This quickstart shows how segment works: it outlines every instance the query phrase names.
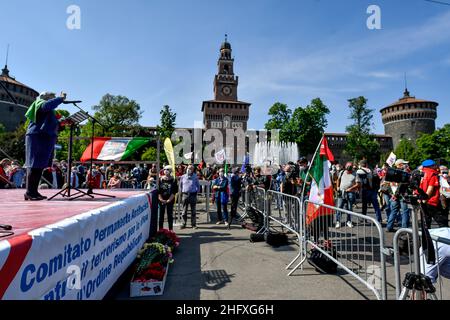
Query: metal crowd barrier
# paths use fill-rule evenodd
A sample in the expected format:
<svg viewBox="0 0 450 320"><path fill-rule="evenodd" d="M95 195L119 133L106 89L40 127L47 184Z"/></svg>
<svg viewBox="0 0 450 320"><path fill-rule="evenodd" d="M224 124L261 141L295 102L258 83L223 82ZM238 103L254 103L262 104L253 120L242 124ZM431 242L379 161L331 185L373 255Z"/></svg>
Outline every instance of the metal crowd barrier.
<svg viewBox="0 0 450 320"><path fill-rule="evenodd" d="M304 232L304 220L301 214L301 202L298 197L292 196L275 191L271 190L267 191L266 211L266 229L269 231L272 223L295 234L298 240L299 250L295 258L290 262L286 268L286 270L290 269L293 264L301 257L305 258L306 250ZM288 273L289 277L298 267L302 265L300 264Z"/></svg>
<svg viewBox="0 0 450 320"><path fill-rule="evenodd" d="M242 188L241 191L241 196L239 197L238 208L244 213L240 215L239 221L241 222L245 220L248 216L248 209L250 206L250 200L249 191L246 189L248 188Z"/></svg>
<svg viewBox="0 0 450 320"><path fill-rule="evenodd" d="M402 228L397 231L393 239L394 261L395 277L396 299L399 299L402 289L404 276L405 276L407 272L415 273L419 272L414 267L414 255L412 246L407 245L407 252L401 252L405 255L401 255L399 244L400 236L404 234L407 236L406 240L408 244L412 242L412 237L413 231L409 228ZM436 287L436 296L441 300L446 300L450 299L450 280L443 278L438 261L443 257L439 257L439 250L437 250L439 244L450 245L450 239L448 239L431 235L436 255L436 262L435 267L437 270L437 283L432 284ZM420 249L420 257L419 255L421 269L420 273L427 275L424 266L426 265L424 253ZM421 236L421 232L419 232L419 236Z"/></svg>
<svg viewBox="0 0 450 320"><path fill-rule="evenodd" d="M384 245L384 235L381 224L374 218L346 210L323 204L318 204L306 200L301 208L300 216L306 217L308 205L312 205L317 210L322 210L321 215L304 226L305 230L306 243L319 251L333 261L341 268L360 282L373 292L377 299L382 300L387 299L386 278L386 270L385 255L389 254ZM350 215L352 223L356 225L353 229L346 224L337 229L335 227L334 214L339 211L345 216ZM306 255L299 264L295 266L291 273L303 264L306 260Z"/></svg>

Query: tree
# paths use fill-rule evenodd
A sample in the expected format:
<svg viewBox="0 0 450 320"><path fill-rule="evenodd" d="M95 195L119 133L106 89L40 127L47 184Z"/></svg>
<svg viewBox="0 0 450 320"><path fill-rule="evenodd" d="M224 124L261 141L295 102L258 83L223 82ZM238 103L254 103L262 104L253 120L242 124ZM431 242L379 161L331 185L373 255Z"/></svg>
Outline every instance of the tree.
<svg viewBox="0 0 450 320"><path fill-rule="evenodd" d="M411 168L415 168L420 165L421 161L417 149L411 141L404 139L402 139L397 146L397 147L394 152L398 159L403 159L409 161L409 165Z"/></svg>
<svg viewBox="0 0 450 320"><path fill-rule="evenodd" d="M19 125L14 132L6 132L0 133L0 158L11 157L15 160L17 160L21 163L25 163L25 141L26 127L23 125Z"/></svg>
<svg viewBox="0 0 450 320"><path fill-rule="evenodd" d="M93 106L93 108L96 112L94 117L105 126L105 136L129 136L131 131L140 126L139 121L142 115L140 110L140 106L136 101L128 99L127 97L119 95L117 96L105 94L98 105Z"/></svg>
<svg viewBox="0 0 450 320"><path fill-rule="evenodd" d="M276 129L280 130L280 141L285 142L289 142L289 131L288 126L292 113L292 112L287 105L277 102L269 110L268 115L271 117L265 125L265 130L272 130Z"/></svg>
<svg viewBox="0 0 450 320"><path fill-rule="evenodd" d="M320 98L317 98L312 100L310 105L305 108L299 107L295 110L289 123L288 128L291 134L290 139L298 143L299 144L301 153L306 156L314 153L323 135L328 123L326 117L326 115L330 113L330 111Z"/></svg>
<svg viewBox="0 0 450 320"><path fill-rule="evenodd" d="M161 118L161 120L160 125L157 126L157 130L159 135L162 142L167 138L171 138L172 134L175 129L175 125L176 119L177 114L173 112L172 111L168 105L165 105L160 112Z"/></svg>
<svg viewBox="0 0 450 320"><path fill-rule="evenodd" d="M450 124L445 124L443 128L438 129L431 134L423 134L416 140L417 150L417 154L420 160L433 159L442 162L450 163Z"/></svg>
<svg viewBox="0 0 450 320"><path fill-rule="evenodd" d="M143 161L157 161L157 148L152 146L152 147L147 148L145 152L142 154L141 159ZM160 153L160 163L166 163L168 162L167 157L163 149L162 150Z"/></svg>
<svg viewBox="0 0 450 320"><path fill-rule="evenodd" d="M268 130L279 129L280 131L280 141L285 142L295 142L299 144L301 152L305 155L312 154L315 150L322 137L327 124L326 115L330 113L330 111L320 98L315 98L311 102L306 108L300 107L296 108L293 113L286 104L276 103L269 109L269 114L271 117L264 127Z"/></svg>
<svg viewBox="0 0 450 320"><path fill-rule="evenodd" d="M377 163L380 157L380 146L371 133L371 129L373 126L373 114L374 110L367 107L368 100L365 97L361 96L357 98L349 99L349 107L351 111L349 119L353 120L353 124L347 127L346 130L348 134L346 146L344 152L356 161L366 159L371 163Z"/></svg>

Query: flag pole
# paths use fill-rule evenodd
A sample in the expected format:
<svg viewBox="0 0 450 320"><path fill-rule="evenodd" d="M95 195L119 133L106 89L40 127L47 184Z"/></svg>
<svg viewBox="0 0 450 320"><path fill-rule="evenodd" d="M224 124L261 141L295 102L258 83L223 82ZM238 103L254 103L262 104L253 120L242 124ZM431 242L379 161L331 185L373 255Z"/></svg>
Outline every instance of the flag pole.
<svg viewBox="0 0 450 320"><path fill-rule="evenodd" d="M311 161L311 165L309 167L307 172L305 182L304 180L301 197L301 201L303 204L304 194L306 189L306 185L308 178L310 175L310 171L313 164L322 144L325 135L323 135L318 145Z"/></svg>

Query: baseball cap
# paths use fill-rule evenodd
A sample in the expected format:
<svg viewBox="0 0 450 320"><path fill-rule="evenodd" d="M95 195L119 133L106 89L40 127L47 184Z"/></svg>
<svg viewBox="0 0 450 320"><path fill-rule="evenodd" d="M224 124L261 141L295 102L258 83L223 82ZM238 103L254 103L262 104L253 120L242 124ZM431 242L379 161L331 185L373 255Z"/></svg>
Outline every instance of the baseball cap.
<svg viewBox="0 0 450 320"><path fill-rule="evenodd" d="M430 167L435 165L436 164L435 161L431 160L432 159L429 159L425 160L422 164L423 167Z"/></svg>
<svg viewBox="0 0 450 320"><path fill-rule="evenodd" d="M172 166L168 165L164 167L164 170L168 170L172 171Z"/></svg>
<svg viewBox="0 0 450 320"><path fill-rule="evenodd" d="M396 159L395 166L398 166L402 164L407 164L410 162L403 160L405 159L398 159L397 161Z"/></svg>

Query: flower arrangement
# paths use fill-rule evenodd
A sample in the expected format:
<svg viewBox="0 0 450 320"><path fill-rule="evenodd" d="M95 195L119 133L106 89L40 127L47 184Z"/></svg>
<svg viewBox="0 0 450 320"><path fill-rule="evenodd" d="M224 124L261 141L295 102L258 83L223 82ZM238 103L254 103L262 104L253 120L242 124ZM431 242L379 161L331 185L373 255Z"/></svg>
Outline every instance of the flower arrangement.
<svg viewBox="0 0 450 320"><path fill-rule="evenodd" d="M174 263L172 250L180 245L180 240L173 231L162 229L156 234L151 243L145 243L142 249L138 253L134 276L134 282L154 282L163 281L165 275L167 271L167 265Z"/></svg>
<svg viewBox="0 0 450 320"><path fill-rule="evenodd" d="M157 232L157 233L153 239L154 242L157 242L167 246L173 251L178 247L180 243L180 239L177 236L173 231L166 229L162 229Z"/></svg>

